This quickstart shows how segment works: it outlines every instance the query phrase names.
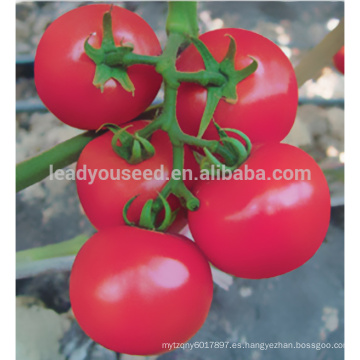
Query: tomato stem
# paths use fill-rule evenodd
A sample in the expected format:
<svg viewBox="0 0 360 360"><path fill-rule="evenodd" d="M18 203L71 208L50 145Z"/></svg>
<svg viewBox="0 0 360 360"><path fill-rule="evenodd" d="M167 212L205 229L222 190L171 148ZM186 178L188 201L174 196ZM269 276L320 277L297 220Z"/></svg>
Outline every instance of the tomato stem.
<svg viewBox="0 0 360 360"><path fill-rule="evenodd" d="M223 75L216 72L208 71L204 70L195 73L191 72L187 73L188 72L177 72L176 77L179 82L187 82L196 83L200 85L205 87L210 85L213 86L221 86L225 83L226 79Z"/></svg>
<svg viewBox="0 0 360 360"><path fill-rule="evenodd" d="M161 211L164 205L162 198L166 199L170 194L174 194L179 198L183 200L189 210L195 210L199 207L199 202L193 194L185 186L183 177L184 161L184 152L185 140L188 139L182 131L178 123L176 116L176 106L177 90L180 84L171 77L168 77L168 71L174 71L177 53L184 39L183 35L176 33L171 33L166 47L162 56L164 60L159 62L157 67L164 72L164 104L163 113L143 130L139 132L143 136L149 132L148 126L152 131L157 128L167 132L173 148L173 169L170 180L166 184L153 204L152 209L156 215ZM163 228L168 227L163 224Z"/></svg>
<svg viewBox="0 0 360 360"><path fill-rule="evenodd" d="M184 23L181 14L189 5L180 2L169 4L168 29L168 40L162 54L158 57L142 57L132 53L127 53L123 60L129 64L134 64L140 62L142 58L148 64L155 64L156 71L162 75L164 83L164 102L162 113L147 126L138 132L139 137L148 138L154 132L160 129L167 132L173 148L173 167L171 177L155 200L147 203L143 208L140 225L153 229L156 223L150 219L156 219L160 211L168 204L164 200L172 193L183 201L188 210L193 211L197 210L199 206L199 201L184 184L184 147L187 145L204 148L209 157L217 163L221 163L211 154L215 153L219 155L229 164L233 167L239 165L239 159L243 160L243 145L237 140L233 139L232 143L228 140L228 136L219 128L220 140L225 140L223 144L216 140L205 140L201 138L210 122L218 102L229 81L227 74L219 72L223 63L217 63L203 43L193 37L195 33L195 28L189 21L187 17L185 21L189 27L181 27ZM180 127L176 117L176 108L177 92L181 82L192 82L210 88L208 96L212 96L209 104L213 104L216 98L215 105L209 107L205 114L206 118L202 124L198 138L184 133ZM205 57L206 70L193 73L180 72L176 71L176 60L180 48L187 40L190 35ZM227 73L236 75L240 72L232 71L233 65L231 57L236 49L229 49L229 57L225 59L226 64ZM161 225L161 230L166 229L170 224L170 216ZM194 4L190 4L191 9L194 9ZM126 208L124 215L126 220Z"/></svg>
<svg viewBox="0 0 360 360"><path fill-rule="evenodd" d="M167 34L176 33L182 34L188 36L197 36L199 28L198 29L197 12L197 2L191 1L168 1L168 14L167 18L166 27Z"/></svg>

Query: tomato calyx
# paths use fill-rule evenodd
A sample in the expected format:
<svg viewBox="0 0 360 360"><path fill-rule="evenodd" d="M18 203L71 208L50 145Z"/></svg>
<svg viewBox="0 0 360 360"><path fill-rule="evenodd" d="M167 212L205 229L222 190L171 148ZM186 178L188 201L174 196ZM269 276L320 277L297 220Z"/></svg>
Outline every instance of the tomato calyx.
<svg viewBox="0 0 360 360"><path fill-rule="evenodd" d="M135 134L131 134L125 130L132 126L131 124L127 126L122 128L115 124L103 124L97 131L105 127L109 130L114 134L112 138L111 145L115 153L126 161L130 164L138 164L150 158L155 155L155 150L153 146L150 141L143 137L136 131Z"/></svg>
<svg viewBox="0 0 360 360"><path fill-rule="evenodd" d="M229 103L235 103L238 101L238 97L236 89L237 84L255 72L258 66L257 62L254 58L250 57L253 60L251 64L240 70L235 70L236 43L234 39L231 35L227 35L230 40L229 48L223 60L219 64L215 59L206 46L199 38L192 38L192 42L202 56L206 70L209 71L221 74L226 79L223 84L219 86L210 84L207 87L207 99L205 109L200 124L198 135L201 138L205 132L209 125L219 102L222 99Z"/></svg>
<svg viewBox="0 0 360 360"><path fill-rule="evenodd" d="M228 51L224 59L220 64L220 72L224 74L228 81L224 86L222 95L225 100L230 103L236 103L238 99L236 88L237 84L252 74L257 70L258 64L254 57L248 56L253 60L251 64L244 68L240 70L235 70L235 67L236 43L234 39L231 35L227 35L230 40Z"/></svg>
<svg viewBox="0 0 360 360"><path fill-rule="evenodd" d="M100 49L98 49L89 44L89 40L92 35L87 38L84 44L85 51L89 58L95 62L96 68L93 81L93 85L100 89L103 93L105 84L108 80L113 79L117 81L126 91L131 92L134 96L135 87L127 73L127 68L123 65L125 56L133 51L133 45L128 43L127 44L121 43L121 46L116 46L115 43L112 28L111 8L108 12L104 13L103 20L103 37Z"/></svg>
<svg viewBox="0 0 360 360"><path fill-rule="evenodd" d="M240 165L246 161L251 151L252 146L249 138L239 130L227 128L221 128L214 120L213 122L220 138L220 141L217 148L213 151L206 147L203 148L205 155L204 157L198 153L194 152L196 159L200 166L201 170L205 169L212 172L217 169L232 171L236 170ZM236 133L245 143L245 145L240 141L232 137L229 137L226 131ZM223 162L218 159L215 155L219 155L223 158Z"/></svg>
<svg viewBox="0 0 360 360"><path fill-rule="evenodd" d="M167 230L175 220L178 213L179 209L172 211L168 201L159 193L158 196L162 203L162 207L164 210L164 219L159 223L157 220L160 208L155 205L153 199L148 200L144 205L141 212L139 223L131 222L128 218L127 214L132 203L140 195L137 195L130 199L125 205L123 209L123 218L125 222L128 226L133 226L142 228L150 230L162 232Z"/></svg>

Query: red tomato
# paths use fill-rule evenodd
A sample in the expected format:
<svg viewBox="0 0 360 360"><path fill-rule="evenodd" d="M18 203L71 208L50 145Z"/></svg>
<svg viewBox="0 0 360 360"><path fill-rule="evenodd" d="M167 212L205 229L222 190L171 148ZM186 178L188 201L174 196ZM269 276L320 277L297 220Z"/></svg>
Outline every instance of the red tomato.
<svg viewBox="0 0 360 360"><path fill-rule="evenodd" d="M177 205L179 210L174 221L173 222L166 231L167 232L175 234L179 234L185 227L188 223L187 218L187 211L186 207L181 206ZM178 202L173 201L172 197L171 200L170 198L172 205L173 203L178 204ZM162 215L161 219L163 219L163 213L160 214L161 217Z"/></svg>
<svg viewBox="0 0 360 360"><path fill-rule="evenodd" d="M81 249L77 255L71 272L70 283L70 298L73 311L78 322L87 335L103 346L117 352L136 355L158 354L170 350L163 347L163 343L185 343L200 329L206 318L212 301L213 289L211 272L208 262L194 243L184 237L157 232L126 226L120 226L102 230L91 237Z"/></svg>
<svg viewBox="0 0 360 360"><path fill-rule="evenodd" d="M338 71L344 74L344 46L342 46L342 48L334 55L333 60L334 64Z"/></svg>
<svg viewBox="0 0 360 360"><path fill-rule="evenodd" d="M194 195L200 199L200 209L188 214L189 227L197 244L212 263L221 270L239 277L253 279L277 276L298 268L312 257L320 246L327 232L330 216L330 198L328 186L325 177L317 164L307 153L295 147L285 144L275 143L261 146L255 149L248 159L236 172L231 180L215 180L203 181L195 187ZM236 180L235 176L244 175L248 168L248 180ZM304 169L304 180L301 180L301 173L296 174L297 169ZM258 177L251 180L251 169ZM283 173L281 181L274 179ZM306 177L310 171L310 180ZM277 169L282 171L273 173ZM293 180L289 179L293 173Z"/></svg>
<svg viewBox="0 0 360 360"><path fill-rule="evenodd" d="M108 132L91 141L83 150L77 162L77 173L76 182L79 199L88 218L97 229L124 224L122 213L124 205L133 197L139 195L130 206L128 213L128 220L138 222L142 208L146 201L157 196L167 181L167 177L171 178L172 164L172 145L166 133L162 131L156 131L151 138L151 142L156 152L153 157L135 165L130 165L115 153L111 145L112 133ZM185 151L185 168L191 169L195 178L198 166L190 150L186 146ZM149 121L134 121L128 130L131 134L144 127ZM173 209L180 207L179 201L173 196L169 196L169 202ZM182 211L178 215L183 219L179 222L185 226L186 221ZM184 183L189 187L193 184L193 180L187 179ZM92 181L91 174L95 175ZM105 179L107 173L109 176Z"/></svg>
<svg viewBox="0 0 360 360"><path fill-rule="evenodd" d="M211 31L200 36L200 40L202 40L217 61L222 61L226 54L230 41L228 33L235 39L237 47L235 59L235 69L239 70L249 65L253 60L248 56L255 58L258 63L258 67L256 71L237 85L238 101L234 104L227 103L224 99L220 100L214 115L214 119L221 127L238 129L246 134L253 143L262 143L280 141L288 134L295 120L298 100L298 92L295 74L291 63L279 47L263 36L247 30L230 28ZM200 123L205 107L207 92L205 88L196 84L182 83L179 89L177 101L177 114L180 125L183 131L192 135L197 135ZM203 70L204 66L201 56L195 47L191 45L181 54L177 62L177 67L179 71L193 72ZM207 139L218 139L217 132L211 123L203 137Z"/></svg>
<svg viewBox="0 0 360 360"><path fill-rule="evenodd" d="M146 65L133 65L128 68L128 74L135 87L134 97L130 92L125 91L115 80L111 79L106 82L103 93L92 84L95 72L95 64L86 54L84 50L84 43L91 33L89 43L95 47L100 47L102 36L102 15L110 9L110 5L97 5L82 6L66 13L54 21L46 30L38 46L35 58L35 83L39 96L49 110L64 123L82 129L97 129L101 124L110 122L120 124L129 121L145 110L155 97L160 87L162 78L153 67ZM112 14L112 22L115 44L119 46L121 42L134 44L134 53L145 55L158 55L162 52L159 42L154 32L144 20L134 13L113 5Z"/></svg>

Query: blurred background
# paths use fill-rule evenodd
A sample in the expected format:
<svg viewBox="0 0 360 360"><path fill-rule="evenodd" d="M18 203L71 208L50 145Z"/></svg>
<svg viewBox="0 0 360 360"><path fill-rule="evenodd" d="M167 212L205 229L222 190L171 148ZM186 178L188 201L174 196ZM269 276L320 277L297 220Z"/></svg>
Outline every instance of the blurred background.
<svg viewBox="0 0 360 360"><path fill-rule="evenodd" d="M258 343L344 343L344 246L343 242L344 228L344 78L330 62L317 75L316 79L307 81L299 90L299 107L295 125L285 141L302 148L315 158L323 169L328 179L332 197L332 219L326 239L317 254L306 264L293 272L276 278L261 280L236 279L216 272L214 301L208 318L202 329L191 341L220 341ZM77 360L116 359L117 355L92 342L78 327L70 309L68 290L69 271L50 271L31 277L22 277L17 280L17 360ZM200 2L198 11L201 32L224 27L238 27L257 32L278 44L295 67L307 51L318 44L326 34L333 30L344 15L344 2L222 2ZM37 96L33 76L33 61L37 45L46 27L55 19L67 11L91 2L25 2L16 4L16 154L18 163L82 132L63 124L44 108ZM81 210L74 181L51 181L46 179L16 194L17 214L17 251L71 239L80 234L90 235L95 231ZM257 360L261 359L336 360L345 358L343 349L252 349L215 349L179 350L158 357L162 359L232 359ZM141 15L155 31L162 45L166 43L165 25L167 9L166 2L131 2L115 3ZM122 359L141 358L123 355ZM155 102L161 102L161 91Z"/></svg>

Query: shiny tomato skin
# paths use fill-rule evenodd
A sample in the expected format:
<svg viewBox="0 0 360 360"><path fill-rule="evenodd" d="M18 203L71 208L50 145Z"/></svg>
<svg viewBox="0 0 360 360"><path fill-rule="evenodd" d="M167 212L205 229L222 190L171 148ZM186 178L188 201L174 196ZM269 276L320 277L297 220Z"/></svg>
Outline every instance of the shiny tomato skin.
<svg viewBox="0 0 360 360"><path fill-rule="evenodd" d="M223 271L239 277L253 279L274 277L296 269L310 259L322 244L328 228L330 216L330 195L326 180L320 168L312 158L302 150L287 144L275 143L261 146L254 150L246 162L239 168L245 177L245 168L258 171L258 180L205 180L196 185L193 193L200 199L200 209L188 214L189 227L196 242L212 264ZM289 169L295 175L295 169L308 169L311 173L309 181L305 175L304 180L275 180L271 175L276 168L282 171ZM260 180L262 172L262 168L269 180ZM283 176L291 177L291 172L286 171Z"/></svg>
<svg viewBox="0 0 360 360"><path fill-rule="evenodd" d="M342 46L342 48L334 55L333 60L334 64L338 71L344 74L344 46Z"/></svg>
<svg viewBox="0 0 360 360"><path fill-rule="evenodd" d="M213 286L210 268L206 259L194 243L187 238L128 226L120 226L102 230L91 237L80 250L76 257L70 276L70 298L73 312L79 324L88 336L103 346L116 352L137 355L157 354L170 350L163 347L163 343L185 343L200 329L206 318L212 301Z"/></svg>
<svg viewBox="0 0 360 360"><path fill-rule="evenodd" d="M251 56L259 63L256 71L237 85L238 100L234 105L221 99L214 114L214 119L221 127L238 129L246 134L253 143L264 143L280 141L288 134L293 125L297 111L298 93L296 77L291 63L279 47L266 38L253 32L241 29L228 28L207 32L200 37L217 61L222 61L226 54L230 40L226 35L230 35L235 39L237 47L235 59L235 70L241 70L252 62ZM179 89L177 101L177 114L180 125L183 131L192 135L197 135L202 115L204 111L207 95L206 89L197 84L187 83L182 83ZM192 44L180 55L177 61L177 67L179 71L193 72L205 69L201 56ZM207 139L218 139L217 132L212 122L203 137Z"/></svg>
<svg viewBox="0 0 360 360"><path fill-rule="evenodd" d="M161 85L162 78L150 65L133 65L128 68L128 74L135 87L134 95L124 90L119 83L112 79L107 81L103 92L92 84L95 72L95 64L86 54L84 48L84 42L90 36L89 43L95 47L100 47L102 36L102 15L110 9L110 5L97 4L79 7L66 13L54 21L46 30L38 45L35 58L35 83L39 96L49 110L62 121L71 126L82 129L97 129L103 123L114 123L121 124L134 118L146 109L154 99ZM118 47L121 42L134 44L134 53L146 55L158 55L162 52L159 42L154 32L146 22L133 12L113 5L112 12L112 21L115 43Z"/></svg>
<svg viewBox="0 0 360 360"><path fill-rule="evenodd" d="M78 195L85 213L95 228L100 229L125 224L122 213L124 205L133 197L139 195L133 202L128 211L128 217L130 221L138 222L142 208L147 200L156 198L167 181L166 177L170 178L172 169L172 145L166 133L158 129L151 137L151 142L155 149L155 155L151 158L132 166L115 153L111 145L112 133L108 132L96 138L86 145L79 157L77 164L77 173L76 182ZM185 168L191 170L194 178L198 172L198 166L189 148L185 147ZM174 225L174 232L186 225L186 212L180 211ZM126 130L132 133L146 126L150 121L140 120L125 125L132 125ZM170 196L168 200L173 210L181 206L176 197ZM190 188L196 182L187 178L184 184ZM161 174L159 170L163 169L165 178L159 178ZM90 174L97 174L92 182ZM130 177L133 171L137 180ZM108 178L104 180L106 174L110 174ZM143 179L143 173L149 180ZM117 174L117 169L122 172ZM152 177L153 173L157 178Z"/></svg>

